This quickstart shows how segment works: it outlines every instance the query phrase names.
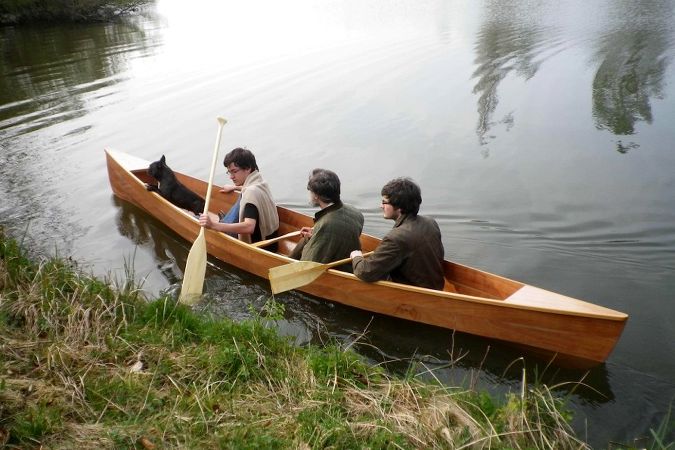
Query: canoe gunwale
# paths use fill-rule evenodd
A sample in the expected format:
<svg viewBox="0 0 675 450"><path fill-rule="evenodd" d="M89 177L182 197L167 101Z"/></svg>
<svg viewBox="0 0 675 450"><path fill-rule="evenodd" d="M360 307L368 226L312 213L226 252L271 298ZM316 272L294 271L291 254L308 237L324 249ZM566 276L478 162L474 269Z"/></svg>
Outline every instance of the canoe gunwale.
<svg viewBox="0 0 675 450"><path fill-rule="evenodd" d="M335 269L329 269L312 283L296 290L346 305L379 313L525 345L561 354L601 362L608 356L620 336L628 316L621 312L538 288L540 292L559 296L558 307L532 303L527 296L520 296L519 303L509 303L509 298L514 296L523 289L532 286L471 267L452 262L446 261L450 268L445 275L451 275L455 271L476 273L509 283L510 294L503 298L491 298L430 289L388 281L369 283L359 280L355 275ZM142 167L143 160L127 154L106 149L110 182L114 192L118 197L135 204L149 214L154 215L145 201L139 199L145 195L141 190L153 195L152 201L164 210L159 213L165 217L175 211L184 218L164 225L188 240L195 239L198 233L198 220L194 215L174 205L155 192L147 191L144 181L139 177L147 174L147 165ZM477 316L499 328L499 314L515 318L515 322L503 322L506 328L511 327L511 334L518 326L518 318L529 312L543 320L556 322L575 321L573 326L582 330L586 323L605 343L593 344L594 350L575 348L570 351L565 345L563 336L560 344L545 343L550 338L542 334L541 340L536 339L532 342L522 342L498 336L503 331L497 330L485 332L469 331L459 326L450 326L446 324L460 324L469 329L474 326L466 323L467 311L474 311ZM206 230L208 252L214 257L269 280L269 268L297 261L287 256L271 252L266 249L253 246L228 235L212 230ZM291 229L311 217L278 205L279 212L289 221L284 223L286 228ZM344 285L345 292L352 289L348 297L359 297L354 303L352 298L339 298L338 289ZM122 192L129 180L136 184L135 193ZM438 308L438 314L452 314L456 311L459 316L430 317L430 312ZM223 259L224 252L236 254L237 261ZM379 239L363 233L369 244L378 243ZM483 319L477 311L489 311L484 308L489 308L491 316ZM563 334L565 326L556 324L555 333ZM529 324L526 331L534 334L536 325ZM124 161L131 161L136 167L131 168L124 165ZM392 299L401 303L397 306L386 303ZM570 300L568 308L563 308L565 298ZM251 270L254 263L244 260L244 254L248 260L255 260L255 269ZM177 174L198 181L202 181L177 172ZM372 297L372 301L366 301L364 295ZM111 169L111 161L119 167ZM459 280L459 285L471 280ZM222 255L211 254L212 250ZM116 181L123 186L115 186Z"/></svg>
<svg viewBox="0 0 675 450"><path fill-rule="evenodd" d="M522 309L556 314L571 315L582 317L599 318L620 321L627 319L627 315L611 310L614 314L581 312L537 305L508 304L508 299L495 299L437 290L404 284L391 281L378 281L368 284L411 292L420 293L424 295L448 299L497 305L506 308ZM207 233L211 233L247 250L256 253L273 255L283 263L291 263L297 261L287 256L275 253L262 248L256 247L226 234L211 230L206 230ZM156 192L148 191L158 200L167 206L197 222L197 219L188 212L174 205ZM328 269L327 272L334 276L346 278L353 280L357 279L355 275L335 269ZM136 176L140 173L146 173L148 169L126 169L134 175L133 179L140 185L146 186L144 182ZM279 205L278 209L283 209L294 214L301 214ZM481 271L486 274L514 281L507 278ZM120 161L115 160L124 168Z"/></svg>

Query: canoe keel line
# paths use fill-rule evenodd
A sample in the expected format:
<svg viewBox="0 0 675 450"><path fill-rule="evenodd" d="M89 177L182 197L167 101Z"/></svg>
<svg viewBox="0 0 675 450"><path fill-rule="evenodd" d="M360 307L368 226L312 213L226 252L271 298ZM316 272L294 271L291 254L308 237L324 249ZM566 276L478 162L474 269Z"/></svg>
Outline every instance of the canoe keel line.
<svg viewBox="0 0 675 450"><path fill-rule="evenodd" d="M618 340L629 317L624 313L531 286L453 262L445 261L446 291L439 291L385 281L365 283L351 274L328 269L310 283L297 289L310 295L369 311L508 342L527 348L542 357L556 356L554 363L567 366L588 367L605 361ZM145 184L152 180L147 173L149 162L121 152L106 150L107 167L111 187L116 196L141 208L188 241L193 243L200 231L199 223L193 215L173 205L156 193L147 191ZM296 261L287 256L299 237L294 232L305 226L312 226L312 217L278 206L280 222L279 235L289 234L287 239L279 241L279 253L273 253L212 230L205 230L207 251L212 256L268 280L269 269ZM214 192L210 200L210 211L229 210L237 195ZM207 182L176 172L178 179L190 189L204 197L207 190ZM362 248L365 253L376 248L380 240L364 233L361 237Z"/></svg>

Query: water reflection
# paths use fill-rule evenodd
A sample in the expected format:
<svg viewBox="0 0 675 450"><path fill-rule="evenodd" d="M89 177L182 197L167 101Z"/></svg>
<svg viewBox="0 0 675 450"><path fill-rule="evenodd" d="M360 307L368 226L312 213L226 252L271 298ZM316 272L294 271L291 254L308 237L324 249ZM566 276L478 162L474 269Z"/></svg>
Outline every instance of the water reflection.
<svg viewBox="0 0 675 450"><path fill-rule="evenodd" d="M182 277L179 267L184 267L187 257L187 253L183 242L169 233L161 223L146 214L137 207L113 196L113 203L118 209L115 220L119 233L131 240L135 245L151 249L158 268L171 286L180 283Z"/></svg>
<svg viewBox="0 0 675 450"><path fill-rule="evenodd" d="M666 70L671 60L668 56L669 48L672 44L672 25L669 19L673 14L673 6L671 2L651 2L646 4L630 2L620 2L615 6L617 21L607 23L610 28L599 41L594 58L599 65L594 76L592 90L593 115L597 129L605 129L616 135L632 135L636 133L636 124L641 120L651 125L653 118L651 104L652 98L663 99ZM624 143L620 139L617 143L617 152L624 153L639 146L633 142ZM650 20L639 20L646 17Z"/></svg>
<svg viewBox="0 0 675 450"><path fill-rule="evenodd" d="M528 2L508 1L510 2L490 2L486 5L485 18L477 34L477 42L475 46L476 57L474 63L477 67L472 76L477 80L472 92L478 95L478 120L476 131L480 145L486 146L489 142L491 130L495 125L502 124L509 130L515 123L513 112L509 112L500 119L495 120L493 116L499 102L498 89L499 85L509 74L514 73L527 81L534 76L543 60L542 58L536 59L542 51L555 43L555 35L552 29L538 22L545 13L536 10L541 7ZM483 155L488 156L488 149L484 148Z"/></svg>
<svg viewBox="0 0 675 450"><path fill-rule="evenodd" d="M115 23L86 25L16 26L0 27L0 59L0 132L5 138L23 134L85 115L87 111L87 94L99 96L109 95L109 88L121 80L118 75L127 71L129 61L136 57L151 54L160 42L160 34L143 15Z"/></svg>
<svg viewBox="0 0 675 450"><path fill-rule="evenodd" d="M71 240L83 235L90 222L81 220L76 211L83 201L69 202L77 190L83 191L78 184L90 172L82 169L83 155L92 149L80 145L92 127L91 119L78 122L78 118L89 118L94 110L115 100L114 86L128 75L131 60L152 54L160 41L158 21L150 11L113 23L31 26L25 25L0 27L0 171L0 221L7 226L35 230L41 235L65 236L59 243L59 251L67 251ZM65 130L56 129L52 135L44 130L56 124L67 124ZM36 246L53 247L53 243L39 239ZM95 199L97 194L87 193L89 200ZM81 154L75 155L78 148L84 149Z"/></svg>
<svg viewBox="0 0 675 450"><path fill-rule="evenodd" d="M536 381L555 387L560 393L573 394L584 402L597 405L612 401L615 397L610 385L607 366L603 364L588 371L559 368L547 360L539 359L506 343L385 316L374 316L361 340L354 348L372 361L383 365L391 372L403 375L412 368L423 378L440 380L448 385L464 385L468 382L487 388L492 385L510 388L522 384L524 375L528 383ZM396 338L392 340L392 330L396 330Z"/></svg>

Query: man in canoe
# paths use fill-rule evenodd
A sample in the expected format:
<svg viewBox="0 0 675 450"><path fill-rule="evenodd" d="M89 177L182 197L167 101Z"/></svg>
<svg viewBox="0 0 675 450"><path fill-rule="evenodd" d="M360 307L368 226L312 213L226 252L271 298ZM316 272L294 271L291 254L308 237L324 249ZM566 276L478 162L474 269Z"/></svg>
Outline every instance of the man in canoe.
<svg viewBox="0 0 675 450"><path fill-rule="evenodd" d="M310 197L310 204L321 209L314 215L314 228L303 227L301 231L302 238L296 246L290 256L296 259L326 263L332 262L349 257L350 252L361 248L359 238L363 228L364 220L363 214L353 207L345 204L340 200L340 180L334 172L324 169L314 169L309 178L307 186ZM351 265L347 264L338 268L351 272Z"/></svg>
<svg viewBox="0 0 675 450"><path fill-rule="evenodd" d="M225 155L224 164L233 185L225 186L221 191L230 192L237 188L241 188L241 197L226 216L219 220L217 216L212 213L201 215L199 221L201 226L225 233L236 234L240 240L251 243L272 238L278 236L279 220L276 206L269 187L260 174L255 157L250 150L242 148L236 148Z"/></svg>
<svg viewBox="0 0 675 450"><path fill-rule="evenodd" d="M382 198L381 205L384 218L395 221L393 228L383 239L370 257L364 259L360 250L351 251L353 271L356 276L367 282L386 280L428 288L442 290L444 286L443 259L444 253L439 226L434 219L418 215L419 208L422 201L420 187L409 178L397 178L386 183L381 191Z"/></svg>

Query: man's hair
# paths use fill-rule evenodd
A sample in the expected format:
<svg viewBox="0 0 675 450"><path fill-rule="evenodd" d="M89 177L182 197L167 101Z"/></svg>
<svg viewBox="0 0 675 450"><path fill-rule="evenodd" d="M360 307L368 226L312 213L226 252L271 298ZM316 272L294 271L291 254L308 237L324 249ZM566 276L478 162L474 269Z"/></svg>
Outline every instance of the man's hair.
<svg viewBox="0 0 675 450"><path fill-rule="evenodd" d="M404 178L397 178L390 181L384 185L381 191L381 195L387 198L391 205L396 208L400 208L402 213L414 216L418 214L419 208L422 201L420 187L411 179L406 177Z"/></svg>
<svg viewBox="0 0 675 450"><path fill-rule="evenodd" d="M335 203L340 201L340 181L337 174L329 170L317 168L313 170L308 180L307 189L316 194L323 203Z"/></svg>
<svg viewBox="0 0 675 450"><path fill-rule="evenodd" d="M245 170L250 169L253 171L258 169L255 157L251 151L247 149L243 148L235 148L226 154L223 163L226 168L233 163L240 168Z"/></svg>

